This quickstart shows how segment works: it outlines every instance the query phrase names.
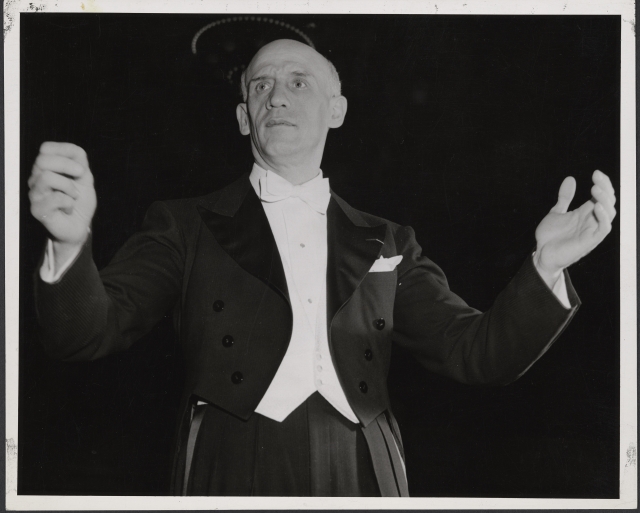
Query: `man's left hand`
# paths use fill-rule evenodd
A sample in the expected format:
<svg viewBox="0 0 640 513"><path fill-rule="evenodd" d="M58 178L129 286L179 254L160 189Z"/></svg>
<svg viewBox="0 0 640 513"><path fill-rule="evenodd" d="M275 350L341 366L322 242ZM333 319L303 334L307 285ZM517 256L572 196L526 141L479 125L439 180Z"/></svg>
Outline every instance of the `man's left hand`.
<svg viewBox="0 0 640 513"><path fill-rule="evenodd" d="M555 281L566 267L574 263L594 249L606 236L611 230L611 224L616 214L614 206L616 202L615 193L609 177L597 169L593 174L594 185L591 190L592 198L573 211L567 211L575 193L577 183L573 177L567 177L561 185L557 203L538 226L535 233L537 245L534 261L536 267L547 283Z"/></svg>

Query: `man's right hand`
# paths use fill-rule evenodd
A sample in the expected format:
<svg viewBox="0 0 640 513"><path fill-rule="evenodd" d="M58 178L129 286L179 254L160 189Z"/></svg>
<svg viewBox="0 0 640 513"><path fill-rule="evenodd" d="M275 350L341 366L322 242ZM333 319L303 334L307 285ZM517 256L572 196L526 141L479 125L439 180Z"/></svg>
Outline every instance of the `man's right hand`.
<svg viewBox="0 0 640 513"><path fill-rule="evenodd" d="M97 205L93 176L89 168L87 156L83 149L71 143L46 142L41 145L39 154L35 161L28 184L30 189L29 195L32 215L47 228L53 242L56 269L64 264L84 243L88 237L90 224Z"/></svg>

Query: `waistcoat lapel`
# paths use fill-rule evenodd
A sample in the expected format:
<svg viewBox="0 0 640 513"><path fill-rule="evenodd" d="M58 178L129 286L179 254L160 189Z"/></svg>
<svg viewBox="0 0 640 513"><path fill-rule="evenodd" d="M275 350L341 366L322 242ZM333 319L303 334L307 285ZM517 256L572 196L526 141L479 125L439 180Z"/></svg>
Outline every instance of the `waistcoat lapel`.
<svg viewBox="0 0 640 513"><path fill-rule="evenodd" d="M386 225L370 226L360 217L358 213L333 193L327 212L328 248L327 275L327 320L329 334L333 318L343 305L347 302L364 278L375 261L381 253L386 232Z"/></svg>
<svg viewBox="0 0 640 513"><path fill-rule="evenodd" d="M221 247L238 265L276 290L289 302L288 290L282 262L266 215L259 199L253 189L246 173L238 180L222 190L218 200L212 205L198 206L199 213L204 223L212 233Z"/></svg>

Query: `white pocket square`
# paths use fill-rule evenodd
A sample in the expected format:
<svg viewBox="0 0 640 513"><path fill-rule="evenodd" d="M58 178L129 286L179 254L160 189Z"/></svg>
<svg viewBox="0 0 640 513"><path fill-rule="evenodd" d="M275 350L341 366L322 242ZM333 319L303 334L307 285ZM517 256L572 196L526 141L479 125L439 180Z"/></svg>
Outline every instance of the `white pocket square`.
<svg viewBox="0 0 640 513"><path fill-rule="evenodd" d="M375 261L369 272L389 272L394 270L398 264L402 261L403 257L402 255L392 257L388 258L381 257Z"/></svg>

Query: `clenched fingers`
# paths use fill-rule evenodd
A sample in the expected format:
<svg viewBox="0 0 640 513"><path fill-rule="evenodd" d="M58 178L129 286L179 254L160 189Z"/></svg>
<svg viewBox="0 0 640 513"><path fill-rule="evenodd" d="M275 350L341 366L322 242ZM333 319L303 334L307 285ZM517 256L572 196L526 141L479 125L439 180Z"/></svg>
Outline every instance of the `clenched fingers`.
<svg viewBox="0 0 640 513"><path fill-rule="evenodd" d="M595 216L598 222L598 226L594 234L599 241L603 240L606 236L611 230L611 223L612 219L609 215L605 208L600 202L595 205L594 212Z"/></svg>
<svg viewBox="0 0 640 513"><path fill-rule="evenodd" d="M74 160L64 156L58 155L53 155L40 153L35 161L34 170L37 168L42 171L51 171L75 178L81 178L83 175L88 168Z"/></svg>
<svg viewBox="0 0 640 513"><path fill-rule="evenodd" d="M73 180L55 172L46 170L48 171L35 172L29 180L29 186L34 196L32 199L36 199L38 195L45 195L52 191L58 191L67 195L73 199L77 199L79 195L78 190Z"/></svg>
<svg viewBox="0 0 640 513"><path fill-rule="evenodd" d="M86 152L80 147L72 143L47 141L43 143L40 148L40 153L44 155L52 155L65 157L74 161L84 167L89 168L88 161Z"/></svg>
<svg viewBox="0 0 640 513"><path fill-rule="evenodd" d="M72 212L74 207L75 202L70 196L58 191L52 191L51 193L43 195L35 202L32 198L31 207L31 214L37 219L44 221L49 216L55 213L55 211L60 210L68 214ZM36 193L30 192L30 197Z"/></svg>
<svg viewBox="0 0 640 513"><path fill-rule="evenodd" d="M597 184L592 187L591 192L592 198L595 200L596 206L600 204L607 214L610 220L614 219L616 215L616 210L614 206L616 200L615 195L604 188L604 184Z"/></svg>
<svg viewBox="0 0 640 513"><path fill-rule="evenodd" d="M615 191L609 178L606 174L601 171L597 170L592 174L592 179L595 184L599 186L613 196L615 205Z"/></svg>

